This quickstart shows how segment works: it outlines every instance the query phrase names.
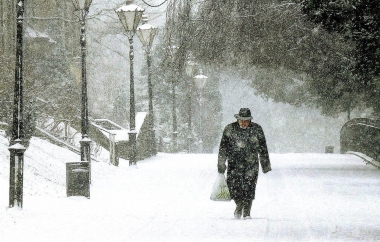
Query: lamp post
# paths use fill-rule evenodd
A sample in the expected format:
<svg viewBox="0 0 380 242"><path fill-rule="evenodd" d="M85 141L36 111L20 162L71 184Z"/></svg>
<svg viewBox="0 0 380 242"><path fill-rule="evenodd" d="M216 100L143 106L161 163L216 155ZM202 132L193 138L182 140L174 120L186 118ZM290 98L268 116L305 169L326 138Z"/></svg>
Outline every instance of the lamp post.
<svg viewBox="0 0 380 242"><path fill-rule="evenodd" d="M189 81L187 86L187 90L188 108L188 134L187 138L188 146L188 153L191 153L192 133L192 127L191 110L191 106L192 104L191 99L192 83L193 82ZM196 65L195 62L191 61L188 61L185 67L185 69L187 76L191 79L193 76Z"/></svg>
<svg viewBox="0 0 380 242"><path fill-rule="evenodd" d="M72 2L76 11L79 11L79 18L81 26L80 44L81 48L81 67L82 71L81 80L82 89L81 94L81 130L82 138L80 141L80 157L82 162L88 162L89 172L89 180L91 180L91 159L90 148L91 140L88 136L88 128L89 124L88 115L88 108L87 85L86 60L86 56L87 52L86 47L86 17L89 11L89 8L93 0L72 0Z"/></svg>
<svg viewBox="0 0 380 242"><path fill-rule="evenodd" d="M22 208L23 204L23 173L24 153L26 149L22 144L22 138L24 137L23 122L23 28L25 0L19 0L17 6L16 52L15 75L14 97L13 108L13 118L11 140L9 149L10 153L10 166L9 199L9 208L16 206Z"/></svg>
<svg viewBox="0 0 380 242"><path fill-rule="evenodd" d="M137 151L136 146L136 138L137 134L135 128L135 104L134 83L133 60L134 56L133 49L133 38L136 32L137 27L139 23L143 13L145 10L137 5L133 4L133 0L127 0L126 4L116 10L116 12L127 34L129 40L130 48L129 54L130 62L130 121L129 142L130 151L129 154L129 166L136 166L136 155Z"/></svg>
<svg viewBox="0 0 380 242"><path fill-rule="evenodd" d="M202 123L203 119L202 121L202 91L206 83L208 77L204 75L203 76L202 69L200 69L199 72L199 74L194 77L194 81L196 85L196 87L200 90L199 107L199 118L200 135L201 141L200 139L201 147L201 154L203 151L203 142L202 135L203 137Z"/></svg>
<svg viewBox="0 0 380 242"><path fill-rule="evenodd" d="M150 139L149 150L149 155L152 156L157 154L156 147L155 135L154 126L153 100L153 91L151 77L152 72L151 69L151 48L154 38L156 34L157 28L147 23L147 19L146 16L143 16L143 22L144 24L137 28L137 32L136 33L143 45L146 53L147 59L148 81L148 86L149 108L149 118L148 122L149 126L149 135Z"/></svg>

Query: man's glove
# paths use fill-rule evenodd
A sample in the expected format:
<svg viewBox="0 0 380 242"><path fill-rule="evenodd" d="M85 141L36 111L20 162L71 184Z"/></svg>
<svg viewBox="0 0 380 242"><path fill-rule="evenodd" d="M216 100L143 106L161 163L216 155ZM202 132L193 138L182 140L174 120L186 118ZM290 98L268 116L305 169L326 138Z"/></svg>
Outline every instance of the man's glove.
<svg viewBox="0 0 380 242"><path fill-rule="evenodd" d="M272 166L268 166L266 167L262 170L264 174L265 173L266 173L272 170L271 167Z"/></svg>
<svg viewBox="0 0 380 242"><path fill-rule="evenodd" d="M220 173L224 174L224 173L226 169L227 168L225 164L221 164L219 165L218 163L218 173Z"/></svg>

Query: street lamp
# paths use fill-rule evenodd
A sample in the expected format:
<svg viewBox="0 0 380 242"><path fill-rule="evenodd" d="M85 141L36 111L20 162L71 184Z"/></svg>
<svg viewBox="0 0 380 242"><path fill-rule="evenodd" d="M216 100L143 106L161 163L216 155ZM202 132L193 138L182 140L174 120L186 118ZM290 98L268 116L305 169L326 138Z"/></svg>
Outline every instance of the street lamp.
<svg viewBox="0 0 380 242"><path fill-rule="evenodd" d="M9 201L9 208L13 207L16 205L22 209L23 203L23 173L24 153L26 149L22 144L22 138L24 137L23 122L23 34L24 8L24 0L19 0L17 6L17 15L16 50L15 77L14 95L13 114L13 119L11 139L9 150L10 152L10 166Z"/></svg>
<svg viewBox="0 0 380 242"><path fill-rule="evenodd" d="M149 107L149 121L148 119L149 127L149 135L150 139L149 150L149 155L151 156L157 154L156 147L155 135L154 126L153 101L153 91L151 79L151 73L152 75L151 66L151 47L155 36L157 31L157 28L147 23L146 16L143 16L143 22L144 24L137 28L137 32L136 33L138 37L144 46L147 58L148 80L148 85Z"/></svg>
<svg viewBox="0 0 380 242"><path fill-rule="evenodd" d="M201 141L200 139L201 149L201 154L203 151L203 142L202 135L203 137L202 122L202 91L205 85L208 78L207 76L203 75L202 70L201 68L199 71L199 74L194 77L194 81L196 86L200 91L199 106L199 118L200 135Z"/></svg>
<svg viewBox="0 0 380 242"><path fill-rule="evenodd" d="M187 87L188 110L188 134L187 138L188 144L188 153L191 153L192 134L192 130L191 125L192 127L191 112L191 106L192 104L191 99L192 83L193 82L189 81ZM187 75L190 79L193 77L196 65L196 63L192 61L187 61L185 68L185 71Z"/></svg>
<svg viewBox="0 0 380 242"><path fill-rule="evenodd" d="M143 13L145 10L137 5L133 4L133 0L127 0L126 4L116 10L116 12L127 34L129 40L130 48L129 54L130 62L130 121L129 142L130 149L129 158L129 166L136 165L136 155L137 151L136 146L136 138L137 134L135 128L135 104L134 83L133 60L134 56L133 51L133 37L135 33Z"/></svg>
<svg viewBox="0 0 380 242"><path fill-rule="evenodd" d="M80 158L82 162L88 162L89 172L89 180L91 180L91 160L90 149L91 139L89 139L88 134L89 119L88 118L88 108L87 85L86 62L86 17L89 11L89 8L93 0L72 0L72 2L76 11L79 11L79 18L81 26L80 44L81 46L81 70L82 68L81 82L82 86L81 99L82 104L81 109L81 130L82 138L80 141Z"/></svg>

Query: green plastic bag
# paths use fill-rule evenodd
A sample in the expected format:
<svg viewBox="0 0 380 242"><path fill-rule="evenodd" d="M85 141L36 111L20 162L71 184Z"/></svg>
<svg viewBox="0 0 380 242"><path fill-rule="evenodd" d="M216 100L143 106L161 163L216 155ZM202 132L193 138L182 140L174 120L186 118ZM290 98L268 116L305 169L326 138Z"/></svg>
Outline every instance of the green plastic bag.
<svg viewBox="0 0 380 242"><path fill-rule="evenodd" d="M231 200L229 190L227 186L226 179L224 175L224 174L219 173L214 183L211 194L210 199L214 201L229 201Z"/></svg>

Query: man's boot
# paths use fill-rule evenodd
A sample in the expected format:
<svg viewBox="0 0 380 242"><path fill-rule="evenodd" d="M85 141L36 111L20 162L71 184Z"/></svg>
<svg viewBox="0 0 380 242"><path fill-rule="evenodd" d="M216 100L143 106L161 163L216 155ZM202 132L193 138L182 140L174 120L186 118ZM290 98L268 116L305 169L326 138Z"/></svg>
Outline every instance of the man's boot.
<svg viewBox="0 0 380 242"><path fill-rule="evenodd" d="M251 219L250 214L251 209L252 205L252 199L245 199L243 202L243 218L246 219Z"/></svg>
<svg viewBox="0 0 380 242"><path fill-rule="evenodd" d="M243 205L243 201L238 199L234 199L234 200L236 204L236 208L234 213L234 217L237 219L240 219L242 215Z"/></svg>

